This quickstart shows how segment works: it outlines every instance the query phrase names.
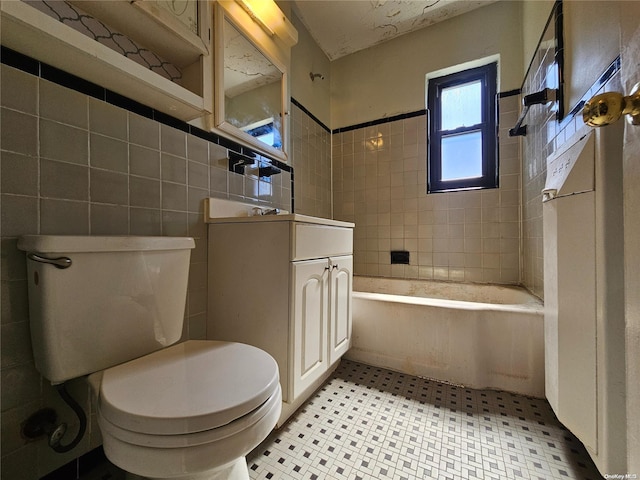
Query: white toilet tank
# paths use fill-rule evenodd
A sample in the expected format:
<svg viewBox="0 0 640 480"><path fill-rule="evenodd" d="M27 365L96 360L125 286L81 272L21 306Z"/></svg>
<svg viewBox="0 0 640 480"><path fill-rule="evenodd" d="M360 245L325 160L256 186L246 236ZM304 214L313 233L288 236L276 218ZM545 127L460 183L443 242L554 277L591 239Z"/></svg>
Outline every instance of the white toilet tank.
<svg viewBox="0 0 640 480"><path fill-rule="evenodd" d="M193 238L182 237L54 236L42 235L30 235L19 238L18 248L27 252L29 310L31 334L36 367L42 375L54 384L105 369L171 345L181 339L188 278L190 251L195 246ZM71 261L68 268L60 268L47 260L63 258L58 263L65 264L67 258Z"/></svg>

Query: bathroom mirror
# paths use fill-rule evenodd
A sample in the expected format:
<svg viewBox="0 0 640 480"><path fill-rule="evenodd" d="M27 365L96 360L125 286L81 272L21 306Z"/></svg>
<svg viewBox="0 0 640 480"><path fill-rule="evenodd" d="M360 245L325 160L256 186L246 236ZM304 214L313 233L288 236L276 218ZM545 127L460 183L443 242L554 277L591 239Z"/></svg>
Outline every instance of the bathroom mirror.
<svg viewBox="0 0 640 480"><path fill-rule="evenodd" d="M218 8L216 23L217 28L216 67L216 127L249 144L259 151L284 161L286 159L283 118L286 80L284 65L260 49L250 40L249 32L234 23L222 8Z"/></svg>
<svg viewBox="0 0 640 480"><path fill-rule="evenodd" d="M564 97L564 52L562 0L556 0L525 76L521 89L523 95L533 93L547 88L555 91L555 100L552 108L556 115L556 119L559 123L564 117L565 112Z"/></svg>

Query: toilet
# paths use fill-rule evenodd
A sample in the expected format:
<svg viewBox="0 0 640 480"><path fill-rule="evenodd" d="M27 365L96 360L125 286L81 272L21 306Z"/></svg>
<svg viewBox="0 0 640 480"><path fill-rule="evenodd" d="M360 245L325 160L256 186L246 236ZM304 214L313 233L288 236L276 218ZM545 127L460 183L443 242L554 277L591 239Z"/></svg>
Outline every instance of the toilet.
<svg viewBox="0 0 640 480"><path fill-rule="evenodd" d="M30 325L36 369L54 385L86 375L96 398L97 420L102 434L104 451L110 461L130 474L132 478L203 480L249 479L245 456L269 435L279 418L282 402L277 363L267 352L245 344L207 340L190 340L178 343L182 335L190 255L195 240L184 237L54 236L30 235L19 238L18 248L27 252Z"/></svg>

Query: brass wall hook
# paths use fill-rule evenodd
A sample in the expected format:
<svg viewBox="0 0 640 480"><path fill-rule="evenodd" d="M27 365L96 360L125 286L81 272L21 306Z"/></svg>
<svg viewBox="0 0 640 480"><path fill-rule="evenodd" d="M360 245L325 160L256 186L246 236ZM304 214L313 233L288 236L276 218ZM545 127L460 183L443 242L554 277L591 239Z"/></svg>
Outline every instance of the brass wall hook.
<svg viewBox="0 0 640 480"><path fill-rule="evenodd" d="M640 83L636 83L632 89L629 96L624 96L620 93L616 92L609 92L597 95L586 102L583 108L583 120L585 124L594 127L598 127L608 125L615 122L623 115L628 115L627 120L631 125L640 125Z"/></svg>

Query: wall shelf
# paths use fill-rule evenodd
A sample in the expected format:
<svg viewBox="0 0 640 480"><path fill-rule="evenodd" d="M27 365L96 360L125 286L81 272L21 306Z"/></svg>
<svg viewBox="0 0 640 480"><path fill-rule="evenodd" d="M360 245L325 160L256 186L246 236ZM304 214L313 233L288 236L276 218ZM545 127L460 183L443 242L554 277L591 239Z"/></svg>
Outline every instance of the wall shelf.
<svg viewBox="0 0 640 480"><path fill-rule="evenodd" d="M128 37L142 44L147 48L178 67L183 68L192 64L198 60L200 56L210 54L208 44L196 33L190 30L187 26L166 10L158 7L153 1L145 0L130 1L126 0L95 1L77 0L69 0L69 3L78 7L95 18L99 19ZM202 16L201 29L206 39L210 38L209 26L206 3L202 3Z"/></svg>
<svg viewBox="0 0 640 480"><path fill-rule="evenodd" d="M24 2L18 1L0 3L0 9L2 25L1 36L2 45L21 53L111 90L171 116L187 121L200 117L212 110L211 100L207 94L202 96L159 75L75 30L39 11Z"/></svg>

